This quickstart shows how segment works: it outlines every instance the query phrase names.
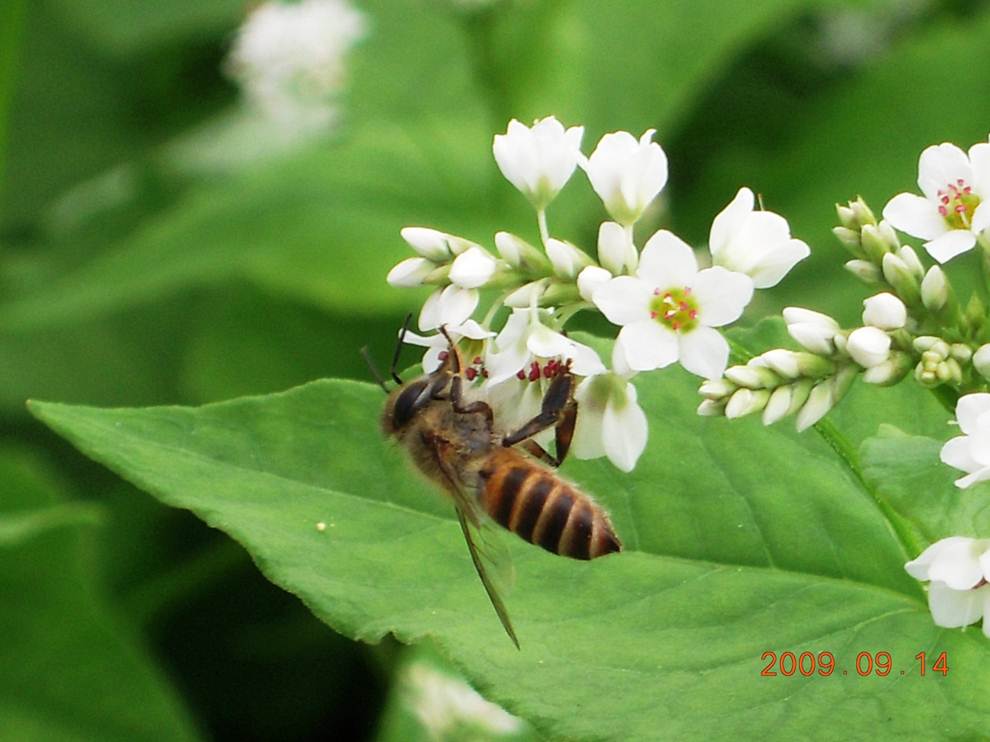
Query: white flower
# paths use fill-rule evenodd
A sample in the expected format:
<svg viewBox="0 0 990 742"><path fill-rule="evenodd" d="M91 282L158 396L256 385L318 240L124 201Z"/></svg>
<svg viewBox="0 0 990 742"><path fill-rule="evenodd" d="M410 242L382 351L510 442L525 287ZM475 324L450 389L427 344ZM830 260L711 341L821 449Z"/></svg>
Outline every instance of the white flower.
<svg viewBox="0 0 990 742"><path fill-rule="evenodd" d="M594 189L615 221L623 225L633 224L639 219L646 207L659 193L667 182L668 166L666 155L658 144L651 141L655 130L645 131L638 141L628 132L615 132L604 135L588 160L581 163Z"/></svg>
<svg viewBox="0 0 990 742"><path fill-rule="evenodd" d="M920 156L918 184L924 196L902 193L894 197L884 208L883 215L894 227L913 236L927 240L924 246L936 261L943 263L974 246L978 235L990 226L990 143L975 144L967 154L953 144L944 143L926 148Z"/></svg>
<svg viewBox="0 0 990 742"><path fill-rule="evenodd" d="M664 367L678 360L688 371L707 378L717 378L724 372L729 352L728 343L715 328L737 320L753 294L752 279L717 266L699 271L693 249L669 231L661 230L652 236L643 250L635 276L620 276L594 291L594 302L610 321L622 327L616 343L616 352L632 370L643 371Z"/></svg>
<svg viewBox="0 0 990 742"><path fill-rule="evenodd" d="M484 731L483 737L518 734L523 729L523 722L496 705L486 700L464 681L450 676L425 663L418 662L406 668L402 685L402 699L426 729L431 737L436 740L462 738L467 731L479 729Z"/></svg>
<svg viewBox="0 0 990 742"><path fill-rule="evenodd" d="M635 271L638 261L638 254L629 232L618 223L605 221L600 226L597 247L598 256L601 265L615 275L630 274Z"/></svg>
<svg viewBox="0 0 990 742"><path fill-rule="evenodd" d="M865 368L870 368L885 362L889 356L891 340L888 334L876 327L868 327L857 328L849 335L846 350L855 362Z"/></svg>
<svg viewBox="0 0 990 742"><path fill-rule="evenodd" d="M893 294L884 292L864 300L864 311L862 317L864 324L884 330L891 330L898 329L904 326L907 319L907 309L903 302Z"/></svg>
<svg viewBox="0 0 990 742"><path fill-rule="evenodd" d="M613 464L622 471L630 472L645 449L648 435L648 425L646 416L637 401L636 387L625 378L615 373L605 373L585 378L578 386L574 396L579 406L571 451L578 459L591 459L606 455Z"/></svg>
<svg viewBox="0 0 990 742"><path fill-rule="evenodd" d="M795 341L810 352L822 355L830 355L835 352L833 338L840 328L837 322L827 315L799 307L788 307L783 310L783 316L789 333Z"/></svg>
<svg viewBox="0 0 990 742"><path fill-rule="evenodd" d="M241 86L249 103L267 117L278 121L284 128L301 131L318 130L332 123L334 116L333 98L343 87L345 75L345 55L365 31L364 17L344 0L303 0L297 3L265 2L254 9L239 30L227 63L228 72Z"/></svg>
<svg viewBox="0 0 990 742"><path fill-rule="evenodd" d="M906 571L918 580L930 581L928 599L934 623L940 627L955 628L967 626L983 618L983 633L990 638L990 621L985 620L990 613L990 586L986 583L990 574L990 540L961 537L949 537L930 545L917 559L905 564Z"/></svg>
<svg viewBox="0 0 990 742"><path fill-rule="evenodd" d="M435 229L422 227L405 227L399 231L403 239L421 256L436 263L445 262L452 257L452 253L448 235Z"/></svg>
<svg viewBox="0 0 990 742"><path fill-rule="evenodd" d="M571 371L577 376L587 376L603 372L605 368L595 351L589 347L574 341L547 326L544 322L550 315L547 310L524 308L514 310L489 349L485 364L489 374L488 386L492 386L522 374L521 378L527 378L535 369L537 379L545 369L547 359L561 362L572 361Z"/></svg>
<svg viewBox="0 0 990 742"><path fill-rule="evenodd" d="M495 258L482 247L476 245L470 247L455 258L451 266L449 277L452 283L466 289L482 287L494 275L497 266Z"/></svg>
<svg viewBox="0 0 990 742"><path fill-rule="evenodd" d="M606 269L592 265L584 268L578 276L577 280L577 284L580 296L587 302L592 302L594 293L598 288L606 283L612 278L612 274Z"/></svg>
<svg viewBox="0 0 990 742"><path fill-rule="evenodd" d="M990 379L990 344L984 344L978 348L972 357L972 363L977 372L985 378Z"/></svg>
<svg viewBox="0 0 990 742"><path fill-rule="evenodd" d="M573 281L583 268L591 264L591 259L582 251L571 244L551 237L546 244L546 251L555 275L562 278Z"/></svg>
<svg viewBox="0 0 990 742"><path fill-rule="evenodd" d="M754 196L750 188L741 188L733 200L714 219L710 230L709 245L714 265L721 266L733 271L744 273L752 278L756 288L775 287L796 263L810 255L810 249L803 241L791 238L788 222L778 214L765 211L754 211Z"/></svg>
<svg viewBox="0 0 990 742"><path fill-rule="evenodd" d="M437 266L426 258L416 257L406 259L395 265L388 274L386 280L391 285L399 287L409 287L421 285L423 281Z"/></svg>
<svg viewBox="0 0 990 742"><path fill-rule="evenodd" d="M423 336L407 330L403 337L403 342L408 344L428 348L422 359L422 366L425 373L429 374L438 369L443 360L443 353L449 349L448 339L440 332L427 336ZM445 329L455 343L461 338L465 337L474 340L483 340L494 337L495 333L484 328L475 321L470 319L458 325L446 325Z"/></svg>
<svg viewBox="0 0 990 742"><path fill-rule="evenodd" d="M459 326L469 318L477 306L479 299L478 291L474 289L465 289L452 284L442 289L438 289L428 297L421 310L418 322L419 328L424 331L435 329L442 325Z"/></svg>
<svg viewBox="0 0 990 742"><path fill-rule="evenodd" d="M942 447L940 457L943 463L966 472L968 475L955 481L956 485L961 488L967 488L977 483L990 479L990 393L976 393L963 396L958 400L956 408L956 418L963 435L951 439Z"/></svg>
<svg viewBox="0 0 990 742"><path fill-rule="evenodd" d="M506 178L531 201L535 208L542 209L553 199L570 178L582 156L580 150L584 127L572 127L566 130L554 116L535 121L531 129L514 119L509 122L506 133L494 136L493 151L497 164Z"/></svg>

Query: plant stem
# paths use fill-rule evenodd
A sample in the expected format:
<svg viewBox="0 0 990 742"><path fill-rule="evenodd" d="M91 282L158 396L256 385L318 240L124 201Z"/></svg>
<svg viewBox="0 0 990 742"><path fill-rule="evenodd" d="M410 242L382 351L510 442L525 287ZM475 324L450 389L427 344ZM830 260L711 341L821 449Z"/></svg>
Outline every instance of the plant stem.
<svg viewBox="0 0 990 742"><path fill-rule="evenodd" d="M541 240L545 249L549 239L549 233L545 208L542 208L537 211L537 217Z"/></svg>

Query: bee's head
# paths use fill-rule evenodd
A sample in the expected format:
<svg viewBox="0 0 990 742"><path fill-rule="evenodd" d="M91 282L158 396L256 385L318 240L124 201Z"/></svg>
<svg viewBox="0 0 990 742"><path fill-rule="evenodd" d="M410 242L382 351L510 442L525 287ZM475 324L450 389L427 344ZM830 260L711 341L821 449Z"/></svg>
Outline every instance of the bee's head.
<svg viewBox="0 0 990 742"><path fill-rule="evenodd" d="M429 399L431 383L428 377L422 377L396 388L389 393L382 418L382 428L386 435L398 436L411 422Z"/></svg>

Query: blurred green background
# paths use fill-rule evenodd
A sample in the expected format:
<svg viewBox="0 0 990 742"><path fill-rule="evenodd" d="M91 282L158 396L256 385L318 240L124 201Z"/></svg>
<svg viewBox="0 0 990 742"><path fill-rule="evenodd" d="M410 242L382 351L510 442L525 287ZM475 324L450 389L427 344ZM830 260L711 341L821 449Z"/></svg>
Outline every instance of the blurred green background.
<svg viewBox="0 0 990 742"><path fill-rule="evenodd" d="M346 58L347 75L333 129L286 147L243 125L243 101L222 62L251 5L243 0L89 0L6 0L0 7L0 606L0 739L367 739L408 739L427 734L402 707L401 670L414 660L397 645L361 646L336 636L290 596L266 583L240 548L186 513L167 510L78 454L26 415L26 398L106 405L194 404L278 390L322 376L368 377L358 348L386 357L404 313L415 310L423 295L386 286L385 272L407 253L397 231L408 223L433 226L489 244L497 228L533 235L533 215L496 169L489 145L509 120L556 114L566 125L585 124L586 153L605 131L654 129L670 160L671 183L639 234L663 224L702 246L712 217L746 184L812 246L812 256L749 310L747 322L791 304L811 305L852 324L868 291L842 272L843 252L830 236L835 203L861 194L879 211L890 195L914 188L918 154L926 145L950 140L966 148L990 132L990 4L983 2L773 0L761 3L706 0L505 0L491 3L436 0L371 0L353 3L365 14L365 34ZM552 231L590 248L604 211L578 175L550 210Z"/></svg>

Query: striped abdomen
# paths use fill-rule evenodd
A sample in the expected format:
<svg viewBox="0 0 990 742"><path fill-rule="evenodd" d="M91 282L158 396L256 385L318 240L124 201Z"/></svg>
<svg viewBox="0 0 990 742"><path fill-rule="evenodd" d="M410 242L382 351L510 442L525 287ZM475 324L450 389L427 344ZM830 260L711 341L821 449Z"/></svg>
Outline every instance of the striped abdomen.
<svg viewBox="0 0 990 742"><path fill-rule="evenodd" d="M493 519L526 540L558 555L581 559L592 559L621 549L621 545L603 509L587 496L559 478L551 471L506 449L485 474L481 497L481 505Z"/></svg>

